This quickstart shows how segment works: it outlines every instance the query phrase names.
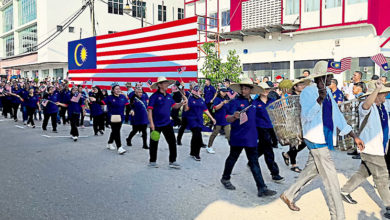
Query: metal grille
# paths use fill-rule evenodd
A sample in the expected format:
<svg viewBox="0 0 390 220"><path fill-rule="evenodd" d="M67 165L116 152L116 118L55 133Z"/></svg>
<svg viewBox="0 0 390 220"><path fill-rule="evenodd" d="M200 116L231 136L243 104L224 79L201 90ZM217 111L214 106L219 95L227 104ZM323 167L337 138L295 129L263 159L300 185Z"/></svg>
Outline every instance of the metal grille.
<svg viewBox="0 0 390 220"><path fill-rule="evenodd" d="M281 24L281 0L250 0L242 3L242 29L258 28L273 25Z"/></svg>

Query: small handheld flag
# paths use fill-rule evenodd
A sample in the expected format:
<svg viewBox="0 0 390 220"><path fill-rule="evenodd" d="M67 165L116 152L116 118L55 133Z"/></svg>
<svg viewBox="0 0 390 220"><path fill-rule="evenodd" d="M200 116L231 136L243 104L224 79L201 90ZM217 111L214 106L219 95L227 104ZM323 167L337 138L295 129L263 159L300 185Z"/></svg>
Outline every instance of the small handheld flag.
<svg viewBox="0 0 390 220"><path fill-rule="evenodd" d="M248 117L246 113L247 112L242 112L244 113L240 113L240 125L241 125L248 121Z"/></svg>
<svg viewBox="0 0 390 220"><path fill-rule="evenodd" d="M78 103L80 99L82 94L80 93L76 93L71 99L72 102Z"/></svg>
<svg viewBox="0 0 390 220"><path fill-rule="evenodd" d="M351 69L351 65L352 61L351 57L346 57L348 58L344 58L339 62L333 61L329 61L327 71L332 73L339 74L347 70Z"/></svg>
<svg viewBox="0 0 390 220"><path fill-rule="evenodd" d="M45 99L41 101L43 102L41 103L45 108L47 106L48 102L49 101Z"/></svg>
<svg viewBox="0 0 390 220"><path fill-rule="evenodd" d="M186 70L186 67L182 67L178 68L178 73L181 74Z"/></svg>
<svg viewBox="0 0 390 220"><path fill-rule="evenodd" d="M370 58L385 71L386 71L386 72L390 70L390 68L387 61L385 57L382 53L380 53L376 55Z"/></svg>

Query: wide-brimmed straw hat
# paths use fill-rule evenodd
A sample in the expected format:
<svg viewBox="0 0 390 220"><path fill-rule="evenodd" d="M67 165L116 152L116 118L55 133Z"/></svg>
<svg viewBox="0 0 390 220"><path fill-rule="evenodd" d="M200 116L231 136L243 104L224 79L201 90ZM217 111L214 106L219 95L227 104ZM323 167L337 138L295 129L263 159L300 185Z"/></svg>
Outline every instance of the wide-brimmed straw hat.
<svg viewBox="0 0 390 220"><path fill-rule="evenodd" d="M375 81L371 81L367 83L368 87L367 85L367 92L360 96L359 98L361 98L366 97L370 95L374 92L376 88L375 83ZM390 93L390 89L389 85L387 87L387 82L386 84L384 84L381 90L380 90L378 94L385 93Z"/></svg>
<svg viewBox="0 0 390 220"><path fill-rule="evenodd" d="M302 79L298 79L294 80L292 85L293 87L298 84L300 83L304 83L306 86L310 84L312 81L311 79L307 78L300 78Z"/></svg>
<svg viewBox="0 0 390 220"><path fill-rule="evenodd" d="M266 90L267 89L271 89L271 88L267 83L263 82L259 83L258 86L259 86L263 89Z"/></svg>
<svg viewBox="0 0 390 220"><path fill-rule="evenodd" d="M243 85L247 86L252 87L251 92L251 94L258 94L262 92L263 90L260 86L253 84L252 80L248 78L244 78L238 83L234 83L230 85L230 88L234 91L240 94L241 94L241 86Z"/></svg>
<svg viewBox="0 0 390 220"><path fill-rule="evenodd" d="M327 71L328 67L328 62L326 61L320 61L316 63L312 74L306 78L311 79L312 79L320 77L329 75L333 75L334 74Z"/></svg>
<svg viewBox="0 0 390 220"><path fill-rule="evenodd" d="M159 78L158 76L157 82L152 83L151 87L152 89L156 89L159 87L157 86L159 83L168 82L171 86L171 84L175 83L175 80L167 80L166 77L162 76L160 76Z"/></svg>

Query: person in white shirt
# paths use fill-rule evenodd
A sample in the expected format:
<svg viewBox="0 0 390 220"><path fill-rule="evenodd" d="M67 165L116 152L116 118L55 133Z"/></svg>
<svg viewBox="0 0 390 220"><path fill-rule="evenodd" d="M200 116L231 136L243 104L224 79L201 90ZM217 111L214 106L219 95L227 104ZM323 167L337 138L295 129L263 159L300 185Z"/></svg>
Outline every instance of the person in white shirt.
<svg viewBox="0 0 390 220"><path fill-rule="evenodd" d="M300 174L296 182L280 196L280 197L292 211L300 211L300 208L295 205L293 201L298 195L299 191L313 179L317 176L321 176L329 203L328 203L330 214L332 220L341 220L345 219L344 209L340 192L340 187L335 167L329 150L333 150L333 136L337 133L336 129L340 130L340 135L350 135L360 149L364 149L364 144L360 138L356 136L340 111L337 104L333 98L331 91L327 86L329 86L333 77L332 74L327 72L328 62L324 61L320 61L315 65L313 73L310 78L316 83L306 87L302 92L300 96L301 112L301 121L304 141L310 151L308 160L306 166Z"/></svg>
<svg viewBox="0 0 390 220"><path fill-rule="evenodd" d="M350 83L345 87L344 88L345 95L347 99L347 100L351 100L355 99L355 96L353 92L353 88L356 83L362 83L362 72L358 71L355 71L352 78L352 82ZM363 92L365 92L365 88L363 88Z"/></svg>
<svg viewBox="0 0 390 220"><path fill-rule="evenodd" d="M360 152L362 162L358 170L347 182L342 188L341 192L343 200L351 204L356 204L357 202L353 200L350 194L368 177L372 175L379 194L386 208L386 211L383 216L390 219L390 193L388 179L389 179L389 175L385 159L389 138L389 122L390 100L385 99L386 95L390 92L390 88L384 86L380 79L376 83L376 88L363 95L363 96L368 96L366 100L360 104L359 108L360 130L361 130L360 137L365 142L365 149Z"/></svg>

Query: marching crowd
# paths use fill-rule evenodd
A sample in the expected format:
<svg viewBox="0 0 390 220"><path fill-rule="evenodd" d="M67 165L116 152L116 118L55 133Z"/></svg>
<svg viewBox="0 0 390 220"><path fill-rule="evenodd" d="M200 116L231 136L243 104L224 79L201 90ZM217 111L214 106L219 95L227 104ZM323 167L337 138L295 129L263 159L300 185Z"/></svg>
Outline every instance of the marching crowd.
<svg viewBox="0 0 390 220"><path fill-rule="evenodd" d="M210 79L206 79L202 89L200 84L192 82L189 89L184 89L184 83L160 77L148 86L155 92L149 96L142 88L142 83L137 83L134 88L130 83L126 84L128 91L122 91L118 84L113 84L110 92L93 85L90 91L83 85L70 84L66 81L46 80L39 82L26 79L19 79L12 81L3 80L0 84L0 107L5 118L11 117L15 122L22 120L25 125L35 128L35 120L41 120L43 115L42 130L46 131L50 119L53 132L57 132L57 124L70 124L70 134L73 141L77 141L79 136L79 128L83 126L88 111L92 121L94 135L103 135L107 127L111 129L106 148L122 154L127 153L122 144L121 131L123 123L131 122L132 130L126 139L126 146L132 146L132 140L138 132L142 133L143 148L149 151L149 167L158 168L157 155L160 135L163 134L169 147L169 167L177 170L181 167L177 160L177 145L182 145L183 132L187 129L191 131L190 156L196 161L201 161L201 148L205 147L207 153L214 154L217 150L213 145L216 135L223 133L230 147L230 152L225 162L221 182L226 189L234 191L235 187L231 181L231 173L240 154L244 150L260 197L276 195L276 191L269 189L263 178L258 159L263 155L274 182L280 183L285 180L280 174L273 150L279 143L266 108L277 100L283 98L287 100L290 95L300 95L301 121L304 140L297 146L290 146L289 151L282 153L283 161L288 167L291 163L291 171L299 173L299 178L280 197L292 211L301 210L293 203L300 190L316 176L321 176L326 192L331 219L345 219L343 201L353 204L357 203L350 195L368 176L372 175L376 186L386 208L385 217L390 219L390 205L389 174L385 158L389 139L389 121L390 101L385 98L390 92L384 78L374 79L373 86L367 86L361 81L362 72L354 72L353 82L339 90L337 81L332 74L327 72L327 62L321 61L316 64L313 73L304 70L303 76L296 80L280 79L274 84L265 77L262 81L245 78L238 82L231 82L227 78L215 88ZM361 157L362 163L358 170L341 189L339 184L336 169L330 153L334 148L333 137L337 134L353 138ZM355 98L360 99L359 112L360 121L359 134L355 134L338 107L338 103ZM298 152L307 147L310 153L305 168L299 168L296 159ZM212 132L208 142L203 142L202 131ZM175 125L179 128L176 136L174 130ZM18 111L21 112L22 119L18 118ZM148 126L150 130L148 142Z"/></svg>

